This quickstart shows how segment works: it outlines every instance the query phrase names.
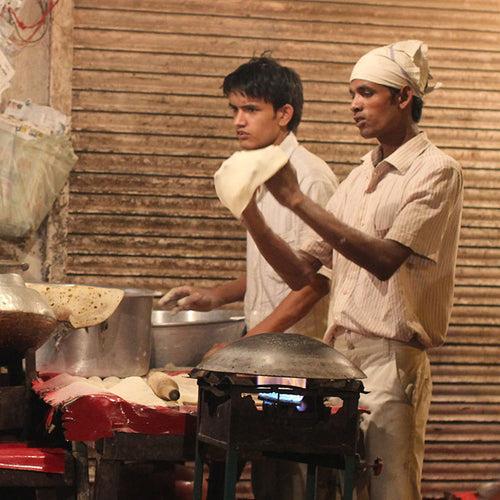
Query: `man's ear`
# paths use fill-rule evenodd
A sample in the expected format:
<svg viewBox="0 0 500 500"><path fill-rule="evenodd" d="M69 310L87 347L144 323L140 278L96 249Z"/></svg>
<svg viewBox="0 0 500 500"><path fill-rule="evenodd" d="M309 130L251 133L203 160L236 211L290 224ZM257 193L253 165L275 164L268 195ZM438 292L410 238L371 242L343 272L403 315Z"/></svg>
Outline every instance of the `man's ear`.
<svg viewBox="0 0 500 500"><path fill-rule="evenodd" d="M278 124L282 127L287 127L288 124L292 118L294 113L294 109L292 105L288 104L286 104L279 108L277 112L279 117L278 121Z"/></svg>
<svg viewBox="0 0 500 500"><path fill-rule="evenodd" d="M404 109L411 105L412 99L415 95L413 90L412 88L408 86L404 86L401 90L399 94L399 108Z"/></svg>

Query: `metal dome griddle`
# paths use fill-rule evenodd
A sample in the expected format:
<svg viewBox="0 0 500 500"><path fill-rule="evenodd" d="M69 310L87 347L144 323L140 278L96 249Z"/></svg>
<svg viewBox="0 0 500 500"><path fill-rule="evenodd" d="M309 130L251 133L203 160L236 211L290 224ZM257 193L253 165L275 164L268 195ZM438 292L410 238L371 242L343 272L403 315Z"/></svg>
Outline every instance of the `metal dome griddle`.
<svg viewBox="0 0 500 500"><path fill-rule="evenodd" d="M343 355L332 347L316 339L297 334L275 333L267 333L245 337L235 341L200 362L196 368L200 370L227 373L235 373L249 375L261 375L279 377L294 377L312 379L361 379L366 378L365 374Z"/></svg>

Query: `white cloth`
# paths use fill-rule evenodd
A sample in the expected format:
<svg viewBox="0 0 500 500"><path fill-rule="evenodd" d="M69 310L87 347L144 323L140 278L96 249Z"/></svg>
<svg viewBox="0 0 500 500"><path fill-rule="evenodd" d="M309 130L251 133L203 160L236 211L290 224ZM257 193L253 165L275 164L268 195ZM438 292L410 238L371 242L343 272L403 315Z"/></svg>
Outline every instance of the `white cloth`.
<svg viewBox="0 0 500 500"><path fill-rule="evenodd" d="M369 414L362 414L361 427L364 434L365 455L367 462L371 465L378 456L383 459L383 470L380 476L369 475L362 479L361 492L358 492L358 498L368 498L372 500L382 500L395 499L416 500L421 498L420 486L425 444L425 427L428 416L432 390L430 365L427 354L424 350L397 341L378 338L369 338L348 332L335 339L334 347L368 375L363 381L367 393L360 396L360 406L369 410Z"/></svg>
<svg viewBox="0 0 500 500"><path fill-rule="evenodd" d="M214 177L215 190L222 204L228 208L236 218L239 218L257 189L287 163L289 156L279 146L272 145L261 149L235 152L231 157L224 161L219 169L215 172Z"/></svg>
<svg viewBox="0 0 500 500"><path fill-rule="evenodd" d="M332 269L332 287L330 297L329 324L331 328L340 327L362 334L395 339L408 343L415 335L423 346L430 347L441 345L445 339L453 301L454 274L461 215L463 188L462 174L459 165L450 157L431 144L423 132L410 140L380 163L380 147L364 156L362 165L353 170L341 184L326 208L346 224L374 237L395 240L414 251L393 276L388 281L381 281L337 252L325 241L317 239L302 247ZM387 162L393 166L380 180L372 192L366 192L375 167Z"/></svg>
<svg viewBox="0 0 500 500"><path fill-rule="evenodd" d="M247 233L247 253L246 257L247 283L244 303L246 323L249 329L253 328L272 312L276 307L291 291L288 287L261 255L251 236ZM320 205L325 206L338 185L338 181L329 166L321 159L300 146L294 134L290 133L280 145L290 158L290 162L296 173L301 190ZM264 187L257 199L258 206L271 229L285 240L293 247L298 248L314 234L306 224L291 211L280 205L268 190ZM326 297L317 303L310 313L288 331L321 338L326 330L326 320L328 304L328 298Z"/></svg>
<svg viewBox="0 0 500 500"><path fill-rule="evenodd" d="M413 89L417 96L421 98L426 94L441 86L440 82L432 86L429 81L432 77L429 71L427 53L428 49L426 44L418 40L405 40L372 50L360 58L352 70L350 81L357 79L364 80L396 88L408 85Z"/></svg>

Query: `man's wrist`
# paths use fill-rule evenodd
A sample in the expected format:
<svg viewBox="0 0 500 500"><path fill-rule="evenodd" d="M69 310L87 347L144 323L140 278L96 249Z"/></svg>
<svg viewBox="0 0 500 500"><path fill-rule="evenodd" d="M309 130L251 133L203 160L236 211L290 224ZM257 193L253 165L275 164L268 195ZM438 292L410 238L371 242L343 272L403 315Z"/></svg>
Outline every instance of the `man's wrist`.
<svg viewBox="0 0 500 500"><path fill-rule="evenodd" d="M212 289L208 291L208 296L210 303L211 310L219 307L223 305L224 301L220 295L217 291L216 289Z"/></svg>
<svg viewBox="0 0 500 500"><path fill-rule="evenodd" d="M287 204L287 208L288 208L294 212L299 212L303 206L305 202L306 198L304 194L299 190L291 196L290 197Z"/></svg>

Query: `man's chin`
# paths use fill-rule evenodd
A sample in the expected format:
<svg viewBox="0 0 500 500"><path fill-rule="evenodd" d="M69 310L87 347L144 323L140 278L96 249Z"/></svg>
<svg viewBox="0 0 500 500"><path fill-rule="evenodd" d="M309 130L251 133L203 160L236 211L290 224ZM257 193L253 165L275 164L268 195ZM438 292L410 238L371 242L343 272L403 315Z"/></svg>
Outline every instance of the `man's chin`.
<svg viewBox="0 0 500 500"><path fill-rule="evenodd" d="M258 149L261 147L260 146L255 144L254 142L246 140L242 141L240 139L239 144L240 148L243 150L251 150Z"/></svg>
<svg viewBox="0 0 500 500"><path fill-rule="evenodd" d="M359 129L359 132L362 138L363 137L365 139L371 139L376 137L376 135L373 131L366 128L362 128L364 129Z"/></svg>

